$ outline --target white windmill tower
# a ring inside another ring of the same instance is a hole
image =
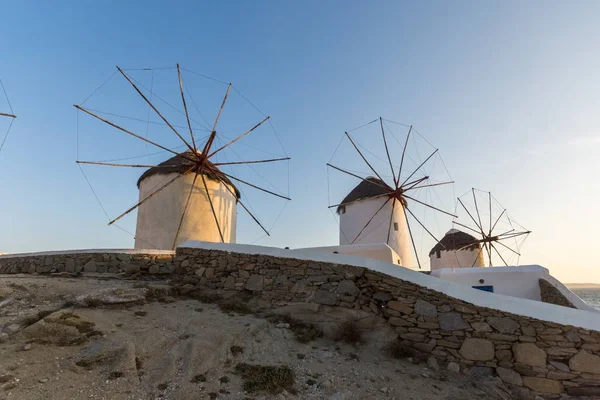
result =
[[[430,263],[430,268],[432,271],[444,268],[476,268],[485,266],[484,259],[480,243],[477,238],[469,234],[456,229],[452,229],[429,251]]]
[[[352,138],[347,131],[345,135],[368,168],[372,176],[364,177],[352,171],[353,166],[343,169],[328,162],[329,167],[361,181],[344,198],[339,204],[328,206],[335,207],[339,216],[340,232],[339,237],[340,245],[385,244],[397,253],[400,259],[398,264],[408,268],[422,267],[415,239],[416,228],[422,228],[422,234],[431,237],[436,244],[440,242],[417,214],[419,209],[453,217],[453,214],[431,204],[433,199],[428,191],[440,186],[451,185],[455,182],[448,179],[438,181],[438,177],[432,177],[430,173],[434,168],[431,164],[439,158],[438,149],[434,149],[421,163],[417,154],[410,155],[406,150],[410,147],[413,132],[422,138],[411,126],[400,124],[380,117],[356,129],[360,129],[379,121],[386,156],[379,157]],[[387,122],[409,127],[405,141],[401,143],[391,134]],[[402,153],[399,165],[392,163],[391,151],[388,146],[387,134],[395,138],[400,148],[396,153]],[[387,181],[382,173],[378,172],[363,152],[369,152],[373,158],[379,159],[391,172]],[[370,144],[374,144],[373,135],[369,135],[366,140]],[[427,140],[427,151],[431,151],[433,147]],[[417,222],[417,226],[411,224],[411,220]],[[443,165],[443,160],[436,165]],[[407,163],[408,159],[412,164]]]

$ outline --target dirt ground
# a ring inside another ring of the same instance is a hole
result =
[[[393,359],[383,348],[395,338],[395,334],[370,316],[356,321],[362,343],[350,344],[336,339],[336,330],[349,316],[343,309],[324,311],[313,305],[292,305],[275,311],[314,323],[324,330],[324,335],[304,343],[298,342],[293,323],[269,318],[259,301],[248,298],[224,299],[204,295],[201,300],[173,296],[168,286],[152,281],[149,286],[136,281],[83,278],[38,277],[5,275],[0,280],[0,399],[241,399],[394,399],[413,400],[508,399],[513,398],[496,378],[449,371],[445,364],[408,357]]]

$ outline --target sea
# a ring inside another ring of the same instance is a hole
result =
[[[589,305],[594,307],[600,310],[600,288],[596,287],[591,288],[571,288],[571,291],[583,300]]]

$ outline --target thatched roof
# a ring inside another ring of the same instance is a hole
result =
[[[452,251],[460,249],[467,245],[472,244],[471,246],[465,248],[464,250],[469,250],[478,249],[479,245],[476,238],[464,232],[454,229],[452,229],[433,247],[429,253],[429,257],[430,256],[438,251]]]
[[[359,184],[343,199],[341,203],[347,203],[359,200],[366,199],[384,194],[389,193],[389,190],[393,190],[387,184],[378,178],[374,177],[368,177]],[[339,213],[342,205],[337,208],[337,212]]]
[[[183,155],[193,159],[195,158],[194,154],[190,151],[185,151],[187,152],[175,156],[161,163],[156,167],[153,167],[145,171],[140,177],[137,182],[138,189],[143,180],[151,176],[158,175],[164,175],[174,173],[183,173],[192,167],[195,164],[183,157]],[[222,174],[220,170],[210,161],[206,160],[205,165],[211,168],[212,171],[203,170],[203,174],[205,177],[214,181],[223,181],[233,188],[238,199],[240,198],[240,193],[237,187],[231,182],[229,178]]]

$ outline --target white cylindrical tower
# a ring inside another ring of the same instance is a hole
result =
[[[395,251],[400,257],[400,265],[409,268],[415,268],[410,236],[401,200],[394,200],[387,196],[389,192],[385,183],[377,178],[369,177],[354,188],[344,199],[341,204],[352,203],[339,206],[337,211],[340,216],[340,232],[339,241],[340,245],[363,244],[374,244],[385,243]]]
[[[484,259],[480,244],[476,238],[464,232],[452,228],[429,252],[430,260],[430,266],[431,270],[435,270],[445,268],[467,268],[484,267]]]
[[[181,177],[161,191],[152,196],[138,208],[135,245],[135,249],[154,248],[169,250],[186,241],[191,240],[221,242],[221,237],[215,219],[216,214],[225,243],[235,243],[236,239],[237,200],[239,199],[239,190],[223,175],[217,176],[220,171],[207,160],[205,161],[212,171],[202,170],[214,210],[214,215],[202,180],[202,176],[198,176],[193,187],[195,173],[189,173]],[[138,180],[139,198],[143,199],[179,174],[188,170],[193,166],[191,162],[178,155],[146,171]],[[182,218],[191,189],[192,191],[184,218]]]

